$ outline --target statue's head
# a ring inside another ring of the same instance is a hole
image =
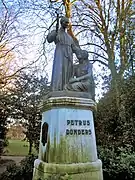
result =
[[[81,62],[88,60],[88,52],[85,50],[79,50],[76,55],[77,55],[77,57],[79,61],[79,63],[83,63]]]
[[[69,24],[69,18],[63,16],[63,18],[62,16],[60,22],[62,27],[65,28],[67,28]]]

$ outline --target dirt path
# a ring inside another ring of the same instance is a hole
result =
[[[19,164],[21,161],[22,160],[26,157],[22,156],[1,156],[3,160],[12,160],[16,162],[16,164]]]
[[[21,161],[22,160],[24,159],[24,156],[2,156],[1,158],[1,162],[4,162],[0,164],[0,173],[4,172],[6,170],[6,166],[13,163],[14,162],[17,164],[19,164]]]

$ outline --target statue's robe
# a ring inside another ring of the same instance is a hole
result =
[[[51,85],[51,90],[54,91],[61,91],[64,89],[64,85],[68,83],[70,78],[72,77],[73,71],[73,54],[76,50],[77,52],[77,47],[76,47],[74,42],[71,36],[67,34],[64,30],[65,29],[61,29],[63,28],[59,29],[57,37],[56,36],[56,32],[55,30],[48,34],[47,39],[49,43],[54,42],[55,42],[56,46],[54,57],[52,74]]]

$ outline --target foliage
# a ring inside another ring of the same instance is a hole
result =
[[[119,84],[121,101],[121,107],[120,111],[122,119],[119,118],[119,112],[116,105],[116,100],[115,93],[112,88],[106,93],[102,99],[98,102],[97,107],[97,112],[95,122],[96,133],[99,155],[99,156],[103,163],[104,176],[104,180],[115,180],[120,179],[124,180],[128,179],[130,180],[134,180],[135,174],[135,140],[134,142],[135,133],[134,129],[135,125],[135,89],[135,76],[130,76],[125,79]]]
[[[15,163],[9,164],[11,165],[7,166],[7,170],[5,172],[0,175],[0,180],[32,180],[34,164],[34,161],[37,157],[33,155],[29,155],[31,156],[27,156],[24,160],[22,160],[20,165],[18,167]],[[59,175],[59,174],[57,175],[51,175],[51,176],[46,179],[48,180],[71,180],[70,176],[67,174]]]
[[[21,165],[19,166],[15,165],[17,164],[12,164],[8,166],[7,165],[7,170],[3,173],[0,175],[0,180],[32,180],[33,171],[34,165],[34,161],[37,157],[33,155],[29,156],[28,156],[23,160],[21,161]]]
[[[116,98],[114,94],[115,93],[112,89],[107,92],[104,96],[99,102],[97,106],[98,111],[97,111],[95,123],[96,128],[97,140],[98,144],[101,145],[105,145],[109,144],[111,146],[115,144],[117,146],[115,147],[123,146],[123,147],[127,144],[129,144],[135,147],[134,136],[135,138],[135,133],[134,129],[135,123],[135,115],[134,111],[135,107],[135,78],[134,76],[126,78],[123,82],[122,81],[119,87],[120,88],[121,106],[120,112],[118,110],[116,104]],[[120,120],[119,116],[119,112],[120,113],[122,118]]]
[[[6,130],[7,132],[6,125],[6,120],[5,119],[1,119],[0,122],[0,156],[3,152],[4,148],[6,145],[5,140],[6,142]]]
[[[2,91],[0,88],[0,101],[1,99],[0,104],[0,156],[3,153],[4,147],[8,145],[8,142],[6,138],[7,129],[7,125],[9,122],[8,117],[9,119],[11,111],[10,106],[10,95],[6,92],[8,91]]]
[[[17,6],[17,1],[15,2],[13,1],[9,3],[6,1],[1,0],[3,1],[0,1],[0,156],[3,151],[3,149],[6,144],[5,140],[7,131],[7,124],[9,123],[8,119],[11,118],[11,106],[12,108],[11,96],[12,82],[14,81],[15,75],[19,72],[22,67],[20,67],[20,60],[19,62],[19,66],[16,61],[15,50],[18,50],[19,53],[19,48],[22,46],[24,37],[18,30],[18,25],[20,21],[19,18],[21,14],[21,12],[19,6]]]
[[[46,75],[43,79],[43,77],[39,78],[34,75],[35,74],[20,73],[18,77],[14,82],[14,92],[12,96],[13,106],[14,106],[13,111],[13,118],[17,120],[20,120],[20,122],[25,129],[24,132],[26,136],[26,140],[28,140],[30,146],[29,147],[29,153],[32,153],[32,148],[33,144],[35,144],[37,148],[38,146],[40,132],[41,120],[41,116],[39,107],[40,101],[41,101],[43,96],[47,93],[48,89],[47,84],[47,79]]]
[[[102,159],[103,164],[103,168],[104,180],[116,180],[120,179],[125,180],[134,180],[135,174],[135,152],[132,152],[132,147],[128,146],[126,148],[122,148],[122,147],[117,149],[114,147],[109,148],[106,146],[107,147],[98,146],[99,158]],[[9,165],[4,173],[1,174],[0,179],[1,180],[30,180],[32,179],[33,171],[34,160],[38,157],[32,155],[31,156],[27,156],[26,159],[22,160],[21,164],[20,166],[16,166],[16,164]],[[47,178],[47,180],[71,180],[71,177],[68,175],[62,175],[56,174],[58,175],[53,175]]]
[[[118,115],[118,111],[116,106],[116,102],[115,98],[114,93],[113,91],[110,91],[106,93],[102,99],[98,102],[97,106],[97,110],[95,122],[96,135],[97,139],[97,144],[100,145],[106,145],[111,142],[112,145],[115,141],[118,142],[119,142],[117,138],[117,128],[119,125]]]
[[[120,148],[113,147],[109,148],[106,146],[107,147],[103,147],[99,146],[98,149],[99,154],[99,158],[102,159],[103,165],[103,170],[104,180],[116,180],[120,179],[125,180],[134,180],[135,174],[135,152],[132,152],[132,148],[129,146],[125,147],[127,148],[120,147],[122,148],[118,147]]]

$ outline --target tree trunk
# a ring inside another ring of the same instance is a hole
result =
[[[29,153],[27,154],[31,155],[32,154],[32,150],[33,144],[32,142],[29,142]]]

